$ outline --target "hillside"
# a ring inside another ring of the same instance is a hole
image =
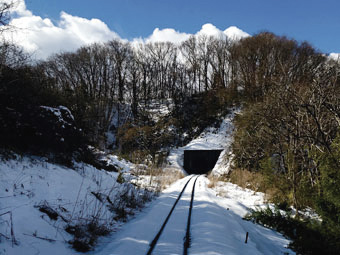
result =
[[[140,177],[133,175],[136,170],[144,167],[131,164],[114,156],[107,156],[106,161],[120,169],[120,173],[96,169],[89,165],[77,163],[73,169],[50,163],[45,158],[14,155],[10,160],[2,159],[0,166],[1,181],[0,198],[2,224],[0,229],[2,246],[0,254],[36,254],[36,252],[52,254],[75,254],[74,248],[79,250],[94,249],[96,254],[145,254],[148,236],[153,234],[173,203],[173,198],[179,191],[188,177],[180,180],[162,192],[160,196],[150,203],[155,197],[155,177],[140,173]],[[241,219],[250,209],[265,205],[264,195],[240,188],[233,184],[221,182],[212,189],[208,188],[210,180],[201,176],[193,208],[192,239],[192,251],[207,254],[237,254],[241,251],[245,252],[257,250],[258,254],[273,254],[269,251],[287,252],[293,253],[285,248],[289,242],[279,234]],[[166,175],[167,169],[182,171],[180,150],[196,146],[219,147],[228,150],[232,133],[232,114],[225,117],[218,128],[207,128],[198,138],[191,141],[188,145],[173,151],[169,157],[169,165],[164,170],[164,178],[170,178],[171,174]],[[185,217],[181,216],[181,210],[185,210],[189,195],[184,195],[174,217],[173,221],[185,222]],[[180,245],[169,227],[170,239],[162,239],[173,252]],[[227,171],[227,165],[219,162],[217,169]],[[248,244],[244,244],[245,232],[250,232]],[[140,189],[129,183],[136,183],[144,188]],[[211,143],[201,143],[208,137]],[[157,252],[161,254],[168,254],[167,250]],[[211,245],[210,240],[216,239],[215,245]],[[139,237],[146,241],[141,241],[135,242]],[[210,215],[216,215],[210,219]],[[95,224],[96,228],[91,227]]]
[[[135,177],[131,175],[133,165],[126,162],[120,162],[113,159],[116,166],[122,167],[122,173],[108,172],[83,163],[77,163],[73,169],[47,162],[45,158],[14,155],[12,159],[6,160],[2,158],[0,164],[0,205],[1,223],[0,227],[1,239],[1,245],[0,254],[34,254],[38,252],[42,254],[75,254],[74,248],[85,251],[96,245],[97,237],[108,234],[124,221],[139,210],[156,195],[155,191],[138,188],[130,183]]]

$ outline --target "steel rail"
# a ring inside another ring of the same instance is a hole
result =
[[[150,246],[148,251],[146,255],[151,255],[165,227],[169,219],[177,204],[185,190],[188,184],[194,176],[192,176],[187,182],[184,186],[182,190],[178,196],[168,215],[162,225],[159,231],[154,238],[150,243],[149,246]],[[197,181],[197,178],[196,179]]]
[[[184,238],[184,248],[183,253],[184,255],[188,255],[188,250],[190,247],[191,238],[190,233],[191,218],[192,214],[192,210],[194,198],[195,188],[196,182],[199,176],[197,176],[194,182],[191,195],[191,199],[190,204],[188,218],[187,223],[186,234]]]

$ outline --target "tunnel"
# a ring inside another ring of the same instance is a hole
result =
[[[222,150],[184,150],[184,165],[183,167],[185,171],[189,174],[204,174],[212,170],[214,167],[219,157]]]

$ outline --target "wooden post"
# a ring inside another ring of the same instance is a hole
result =
[[[13,248],[15,244],[16,246],[17,244],[17,242],[15,238],[14,231],[13,223],[12,212],[10,212],[11,229],[12,246]]]
[[[246,231],[246,236],[245,243],[247,243],[248,239],[248,237],[249,233],[247,232]]]

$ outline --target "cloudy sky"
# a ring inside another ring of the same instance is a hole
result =
[[[192,34],[203,34],[219,36],[227,36],[237,38],[257,33],[264,30],[294,38],[300,41],[307,40],[315,47],[325,53],[340,52],[340,1],[336,0],[287,0],[283,1],[267,0],[239,0],[235,1],[221,0],[92,0],[16,0],[17,4],[11,23],[16,28],[16,32],[6,35],[7,39],[13,40],[32,53],[38,58],[45,58],[55,52],[76,50],[79,46],[95,42],[102,42],[113,39],[120,39],[134,41],[165,41],[180,42],[186,39]]]

